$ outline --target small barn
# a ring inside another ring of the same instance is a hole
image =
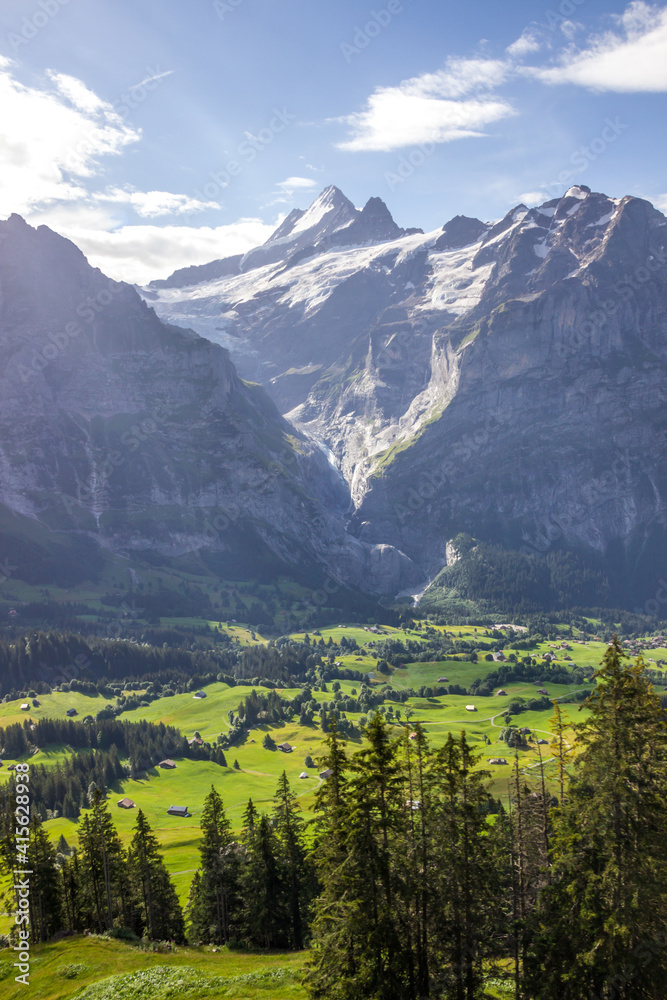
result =
[[[530,728],[524,727],[520,729],[520,733],[523,735],[529,735],[531,732]]]
[[[446,677],[439,677],[438,679],[438,683],[448,683],[448,678]]]
[[[157,766],[163,769],[172,769],[176,768],[176,764],[172,759],[167,759],[160,762]]]
[[[118,807],[122,808],[127,809],[135,808],[136,805],[134,801],[127,797],[119,799],[117,803]]]
[[[537,744],[544,745],[548,745],[548,740],[542,738],[537,740]]]
[[[66,715],[69,717],[73,717],[77,715],[78,714],[76,709],[75,708],[71,708],[66,711]]]
[[[496,693],[496,696],[507,696],[507,692],[503,689],[499,689]]]
[[[507,763],[506,758],[488,758],[488,763],[492,765],[506,765]]]
[[[307,772],[301,772],[301,774],[299,776],[300,779],[307,779],[309,776]]]
[[[331,769],[327,769],[322,772],[320,772],[319,777],[321,780],[327,779],[332,775],[333,771]]]
[[[293,747],[289,743],[285,742],[277,745],[277,749],[283,752],[288,753],[292,753]]]
[[[21,703],[20,707],[22,711],[29,711],[30,707],[29,703]]]
[[[472,712],[473,712],[477,711],[476,706],[472,705],[466,705],[465,707],[467,711]]]
[[[194,699],[198,699],[200,700],[206,698],[207,696],[206,692],[202,691],[197,691],[193,696]]]
[[[183,818],[189,816],[188,809],[186,806],[179,806],[171,805],[166,812],[170,815],[178,816]]]

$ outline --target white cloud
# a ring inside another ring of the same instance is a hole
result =
[[[667,214],[667,193],[647,198],[656,208],[664,214]]]
[[[107,188],[104,192],[97,192],[92,195],[94,201],[124,204],[131,206],[140,218],[152,218],[165,215],[174,214],[178,215],[189,214],[207,209],[220,209],[219,203],[211,201],[207,202],[185,195],[162,191],[141,192],[129,187],[123,188]]]
[[[466,137],[483,135],[480,129],[492,122],[515,114],[510,104],[492,96],[491,91],[505,80],[511,71],[510,64],[497,60],[473,59],[450,59],[445,70],[406,80],[397,86],[377,88],[369,98],[365,109],[341,119],[352,127],[352,137],[337,145],[345,151],[384,151],[431,142],[442,143]]]
[[[299,189],[310,189],[318,186],[318,182],[312,178],[307,178],[295,176],[292,176],[283,181],[278,183],[276,187],[285,192],[292,192]]]
[[[2,187],[0,191],[0,216],[16,212],[23,214],[40,204],[74,200],[87,195],[81,181],[97,173],[99,157],[117,155],[140,138],[140,130],[127,126],[108,103],[99,99],[79,81],[62,74],[50,74],[52,88],[38,89],[21,84],[14,77],[11,64],[5,60],[0,66],[0,106],[2,110],[2,134],[0,138],[0,170],[2,174]]]
[[[549,198],[543,191],[531,191],[522,193],[518,197],[518,202],[530,207],[542,204]]]
[[[663,92],[667,90],[667,8],[659,8],[638,0],[634,0],[623,13],[615,18],[619,30],[606,32],[589,40],[587,47],[579,50],[570,47],[558,65],[541,68],[527,68],[522,72],[534,76],[548,84],[570,83],[596,91],[637,92]]]
[[[91,264],[113,278],[143,285],[153,278],[167,277],[175,269],[245,252],[265,242],[275,229],[275,224],[268,225],[258,218],[242,218],[231,224],[214,227],[204,227],[140,225],[124,226],[113,231],[104,231],[104,216],[91,210],[66,214],[58,221],[55,211],[47,224],[79,246]],[[39,216],[39,224],[44,223],[44,216]]]
[[[506,51],[512,57],[520,58],[530,53],[539,51],[542,48],[541,43],[536,36],[530,29],[526,29],[517,40],[507,47]]]

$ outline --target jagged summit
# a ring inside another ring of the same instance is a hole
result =
[[[354,206],[334,184],[324,189],[307,209],[303,211],[298,209],[293,210],[263,246],[267,247],[294,238],[301,234],[308,233],[315,241],[353,222],[358,214]]]
[[[241,255],[221,259],[205,264],[178,269],[168,278],[151,281],[148,288],[153,289],[183,288],[223,277],[240,274],[271,264],[290,266],[307,257],[335,246],[355,246],[385,242],[400,238],[408,233],[421,233],[419,229],[404,230],[396,225],[385,203],[378,197],[371,197],[361,211],[334,185],[328,185],[306,210],[297,208],[291,211],[264,244]]]

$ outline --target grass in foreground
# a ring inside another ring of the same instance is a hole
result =
[[[225,997],[237,1000],[302,1000],[306,995],[300,983],[306,953],[258,953],[230,952],[225,949],[216,954],[209,948],[178,948],[165,954],[154,953],[120,942],[91,936],[71,938],[34,948],[29,989],[30,995],[37,1000],[157,1000],[169,998],[206,1000]],[[25,996],[25,987],[14,982],[13,956],[6,950],[0,952],[0,994],[7,1000]]]

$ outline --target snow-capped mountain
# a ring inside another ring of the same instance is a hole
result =
[[[431,573],[445,561],[446,543],[458,530],[545,552],[554,544],[581,549],[632,574],[655,552],[664,550],[664,507],[667,489],[664,440],[652,451],[647,442],[664,431],[664,402],[667,392],[665,217],[647,202],[632,197],[614,198],[577,186],[533,209],[521,204],[493,223],[459,216],[429,234],[362,226],[362,217],[390,221],[388,210],[374,198],[357,216],[336,189],[327,189],[306,212],[293,212],[265,245],[233,264],[224,261],[196,270],[143,291],[162,319],[191,327],[228,348],[243,375],[263,384],[289,419],[326,449],[346,479],[356,511],[352,529],[369,542],[391,541]],[[439,486],[427,485],[432,468],[448,470]]]

